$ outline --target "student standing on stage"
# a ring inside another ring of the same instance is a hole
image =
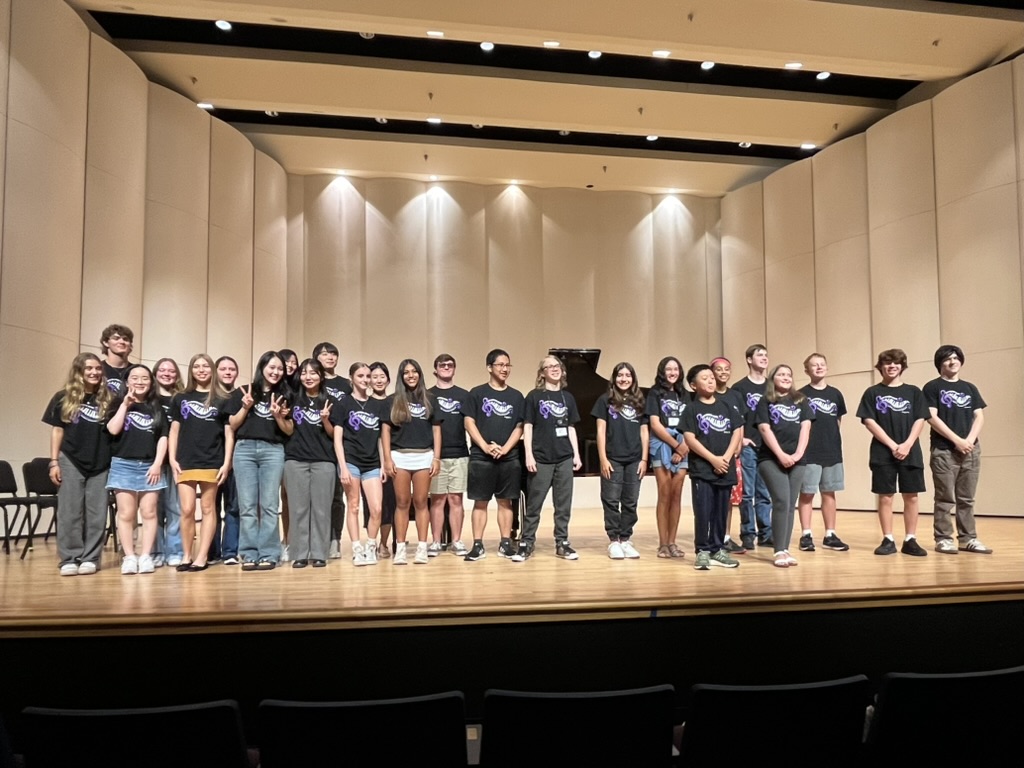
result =
[[[487,506],[493,496],[499,509],[497,515],[500,536],[498,556],[509,558],[516,553],[511,540],[512,514],[512,500],[519,498],[521,483],[519,442],[522,435],[525,399],[521,393],[507,384],[512,365],[508,353],[501,349],[492,349],[485,358],[489,376],[488,383],[477,386],[470,392],[465,413],[465,426],[472,442],[468,478],[468,497],[474,501],[472,520],[474,544],[464,560],[475,561],[487,557],[483,539],[487,521]]]
[[[511,559],[515,562],[522,562],[532,556],[543,504],[550,489],[554,507],[554,539],[556,556],[568,560],[578,560],[578,554],[569,541],[568,530],[571,513],[574,479],[573,471],[582,467],[575,424],[580,420],[575,399],[566,389],[568,373],[559,357],[547,356],[539,362],[535,388],[526,395],[524,417],[524,450],[528,480],[527,504],[523,522],[523,534],[516,553]]]
[[[977,538],[974,515],[974,501],[980,469],[981,449],[978,439],[983,426],[985,402],[974,385],[958,378],[965,359],[962,349],[953,345],[942,345],[935,353],[933,361],[940,377],[927,383],[923,389],[931,426],[930,463],[934,486],[934,506],[933,525],[937,552],[957,555],[957,550],[990,555],[993,551]],[[953,544],[953,528],[949,518],[954,509],[959,546]]]
[[[110,462],[110,435],[105,427],[114,397],[108,388],[100,358],[93,353],[81,353],[73,359],[64,388],[53,396],[41,420],[51,427],[49,478],[58,487],[57,540],[61,576],[90,575],[98,571],[106,529],[107,507],[106,481]]]
[[[275,351],[267,351],[260,357],[250,384],[235,390],[226,406],[230,424],[237,435],[233,461],[240,514],[239,550],[243,570],[272,570],[279,562],[282,550],[279,526],[279,499],[284,466],[284,441],[293,432],[287,388],[284,382],[284,363]]]
[[[229,476],[234,445],[234,433],[228,422],[228,414],[223,410],[228,396],[216,377],[213,360],[206,354],[197,354],[190,360],[187,388],[172,399],[169,441],[169,462],[178,488],[181,513],[180,527],[185,558],[176,570],[198,572],[207,569],[210,549],[216,529],[216,503],[218,486],[224,483]],[[195,517],[198,485],[201,513],[198,551],[194,560],[192,555],[195,536]]]
[[[377,537],[381,521],[382,471],[380,449],[381,424],[385,406],[383,401],[373,398],[370,393],[371,366],[356,362],[349,369],[352,382],[352,392],[339,403],[332,406],[333,422],[337,425],[334,431],[334,446],[340,469],[340,479],[348,497],[347,527],[352,544],[353,564],[357,566],[371,565],[377,562]],[[365,496],[368,516],[366,528],[368,537],[365,545],[361,540],[359,510],[360,491]]]
[[[900,551],[904,554],[921,557],[928,555],[916,539],[919,510],[918,494],[925,491],[923,460],[919,437],[929,413],[923,394],[918,387],[902,382],[902,373],[907,367],[907,357],[903,350],[896,348],[879,353],[876,367],[883,381],[868,388],[862,397],[856,413],[872,436],[868,463],[872,473],[872,492],[878,495],[878,513],[883,535],[882,543],[873,551],[877,555],[891,555],[897,552],[893,534],[893,496],[899,490],[904,500],[904,521],[906,536]]]
[[[301,390],[293,395],[291,412],[294,430],[285,447],[284,483],[291,499],[293,516],[290,543],[292,568],[324,567],[328,556],[330,521],[329,509],[333,495],[337,468],[333,437],[335,429],[330,416],[336,403],[322,391],[323,369],[319,362],[311,358],[303,361],[298,368]]]
[[[836,492],[844,489],[844,476],[840,422],[847,411],[843,394],[825,382],[828,371],[825,355],[814,353],[804,360],[804,371],[810,376],[811,382],[800,390],[807,398],[815,415],[805,459],[806,467],[799,503],[799,517],[802,530],[799,546],[800,551],[815,551],[811,526],[812,506],[815,493],[820,493],[822,514],[825,526],[825,533],[822,544],[825,549],[844,552],[850,548],[836,534],[837,511]]]
[[[762,444],[758,452],[758,473],[767,487],[771,497],[774,550],[774,566],[779,567],[790,567],[798,564],[789,551],[795,512],[805,472],[805,456],[814,414],[807,399],[801,392],[794,390],[792,369],[786,365],[776,365],[769,375],[764,396],[759,403],[755,415],[755,422],[762,436]]]
[[[395,522],[396,542],[393,565],[407,564],[407,534],[411,509],[414,510],[418,540],[414,563],[425,565],[428,561],[429,496],[430,481],[438,472],[440,465],[441,433],[439,413],[425,389],[420,363],[412,359],[405,359],[399,364],[400,381],[393,396],[385,403],[385,417],[382,424],[381,441],[384,468],[394,485],[396,500]]]
[[[709,363],[716,379],[716,399],[722,399],[735,406],[742,415],[745,410],[745,405],[741,395],[728,387],[728,383],[731,378],[731,361],[724,357],[716,357]],[[730,499],[722,548],[729,554],[746,554],[746,548],[731,538],[730,534],[733,515],[732,496]],[[737,459],[742,449],[742,442],[737,450]],[[737,473],[737,482],[742,479],[742,474]],[[734,485],[733,493],[737,492]]]
[[[646,472],[649,439],[647,418],[644,414],[644,401],[633,366],[625,361],[614,366],[608,392],[597,400],[590,414],[597,419],[596,439],[601,469],[601,499],[604,512],[604,526],[609,539],[608,554],[612,560],[636,559],[641,556],[630,540],[638,518],[637,509],[641,479]]]
[[[465,494],[468,475],[469,456],[464,423],[463,408],[470,393],[454,384],[456,361],[451,355],[441,354],[434,359],[434,373],[437,383],[429,391],[443,417],[441,428],[441,469],[431,482],[431,519],[432,541],[428,549],[428,556],[435,556],[440,553],[445,506],[448,505],[448,521],[451,533],[450,551],[455,555],[465,557],[467,550],[461,539],[464,520],[463,494]]]
[[[352,386],[348,379],[335,373],[339,360],[339,351],[337,346],[330,342],[325,341],[317,344],[312,351],[311,357],[319,361],[325,372],[325,377],[322,385],[325,393],[338,404],[347,396],[352,393]],[[331,507],[331,541],[328,555],[332,559],[340,558],[340,546],[342,534],[345,524],[345,492],[339,480],[336,484]]]
[[[650,461],[654,471],[658,493],[656,512],[659,540],[657,556],[661,558],[681,558],[685,555],[676,542],[681,511],[681,493],[687,470],[687,446],[680,430],[681,418],[690,397],[683,385],[682,366],[676,357],[666,357],[659,362],[655,382],[648,394],[645,412],[649,420],[650,440]]]
[[[717,394],[717,378],[710,365],[696,365],[687,372],[687,380],[697,397],[683,413],[680,429],[690,450],[689,459],[696,556],[694,566],[695,570],[709,570],[711,566],[735,568],[740,565],[723,546],[729,511],[731,492],[736,482],[735,457],[742,443],[744,421],[735,402]]]
[[[300,380],[299,363],[296,351],[286,348],[278,351],[278,355],[284,363],[285,371],[283,382],[289,394],[289,403],[296,396],[301,395],[303,391],[303,386]],[[289,562],[289,535],[290,519],[288,498],[286,484],[282,481],[280,492],[280,515],[283,545],[281,562]]]
[[[158,510],[157,542],[154,554],[154,567],[161,567],[165,564],[173,568],[181,563],[184,555],[182,545],[180,529],[180,507],[177,489],[169,463],[165,461],[163,469],[163,481],[165,486],[160,495]],[[169,430],[171,419],[171,404],[173,396],[184,390],[179,367],[174,359],[170,358],[159,359],[153,369],[153,376],[158,401],[164,413]]]
[[[210,561],[215,562],[223,558],[224,565],[238,565],[240,561],[238,556],[239,542],[239,505],[234,470],[230,469],[227,478],[218,489],[216,511],[216,528],[210,554]],[[234,392],[239,371],[237,362],[231,356],[222,356],[215,361],[216,378],[225,393],[226,398]]]
[[[757,470],[758,454],[763,441],[754,421],[754,414],[767,386],[765,374],[769,364],[768,351],[763,345],[755,344],[747,348],[745,355],[749,374],[731,388],[741,397],[746,424],[740,459],[743,484],[743,497],[740,505],[741,523],[741,539],[743,547],[749,550],[754,548],[756,539],[757,546],[772,546],[771,499],[768,489]]]
[[[117,528],[124,555],[121,571],[124,575],[153,573],[155,569],[152,553],[157,535],[157,504],[160,493],[166,487],[162,471],[167,451],[168,422],[154,390],[151,371],[144,365],[130,365],[125,377],[126,391],[107,423],[107,429],[113,437],[111,466],[106,489],[116,492]],[[136,556],[134,537],[137,521],[142,516],[141,553]]]
[[[377,555],[380,559],[386,559],[391,557],[389,546],[393,538],[393,527],[397,503],[396,499],[395,486],[393,480],[383,473],[381,477],[382,487],[381,514]],[[370,396],[375,400],[381,401],[382,409],[382,415],[384,403],[388,398],[387,390],[391,382],[390,373],[386,364],[378,360],[370,364]],[[363,527],[367,529],[369,522],[369,507],[366,503],[364,493],[363,518]]]
[[[132,330],[126,326],[113,324],[106,327],[101,333],[100,344],[103,356],[103,367],[107,386],[115,396],[121,397],[125,391],[124,377],[129,365],[129,356],[133,349],[133,343],[134,335]]]

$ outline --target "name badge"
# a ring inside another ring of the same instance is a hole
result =
[[[675,416],[668,417],[668,426],[673,427],[677,427],[679,423],[679,417]]]
[[[555,432],[556,437],[567,437],[568,433],[567,427],[556,427]]]

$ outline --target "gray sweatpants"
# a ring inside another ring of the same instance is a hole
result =
[[[788,470],[784,469],[774,461],[760,461],[757,466],[759,475],[764,481],[770,495],[772,504],[771,517],[773,536],[773,548],[776,553],[789,550],[794,522],[794,513],[798,500],[806,467],[802,465],[793,466]]]
[[[58,501],[56,535],[60,565],[71,563],[92,562],[99,566],[106,529],[108,492],[106,488],[107,471],[87,478],[64,454],[60,453],[58,459],[62,480],[58,490]]]
[[[287,460],[284,466],[284,481],[288,496],[290,514],[289,533],[289,555],[291,560],[326,560],[328,556],[329,538],[331,531],[331,511],[337,467],[334,463]]]

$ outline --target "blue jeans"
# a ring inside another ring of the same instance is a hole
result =
[[[155,554],[161,554],[166,558],[184,558],[180,529],[180,504],[177,487],[173,480],[173,473],[169,466],[165,466],[163,472],[163,480],[168,486],[160,492],[157,535]]]
[[[216,513],[216,523],[214,539],[211,544],[209,559],[214,560],[238,556],[239,534],[239,506],[234,472],[232,469],[228,474],[227,478],[218,491]],[[221,515],[223,509],[223,522]]]
[[[756,537],[762,541],[771,537],[772,533],[771,518],[771,499],[767,486],[757,471],[757,450],[752,446],[743,446],[741,453],[741,460],[743,484],[743,496],[740,506],[741,528],[741,537]]]
[[[281,543],[279,529],[279,504],[281,483],[284,465],[284,446],[264,441],[243,439],[238,441],[235,448],[233,464],[239,507],[239,554],[242,559],[248,561],[268,560],[277,563],[281,555]]]

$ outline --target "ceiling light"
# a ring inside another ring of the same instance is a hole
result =
[[[219,29],[223,31],[229,31],[232,29],[232,25],[229,21],[225,20],[215,20],[215,26]]]
[[[493,42],[485,41],[480,43],[480,47],[483,51],[488,52],[492,51],[495,46]]]
[[[563,129],[564,130],[559,130],[559,135],[564,137],[570,135],[570,131]]]
[[[659,136],[655,135],[647,135],[646,138],[647,141],[652,142],[658,140]]]
[[[672,54],[669,50],[660,49],[652,51],[652,56],[659,58],[667,58]]]
[[[809,142],[801,143],[800,148],[803,150],[812,150],[816,148],[816,144]]]
[[[747,141],[742,141],[737,145],[741,148],[745,148],[744,149],[752,147],[751,142]]]
[[[370,40],[375,37],[375,33],[369,32],[360,32],[359,35],[362,38],[366,40]]]
[[[443,31],[435,30],[429,30],[425,33],[430,37],[437,38],[442,38],[446,35]]]
[[[797,70],[802,69],[803,65],[801,62],[797,62],[793,61],[794,62],[787,62],[784,66],[784,68],[793,70]]]
[[[594,59],[598,59],[602,56],[602,52],[598,50],[592,50],[588,52],[589,58]]]
[[[519,183],[520,182],[516,179],[511,179],[509,182],[510,185],[518,185]]]
[[[680,191],[679,190],[675,188],[671,188],[667,190],[669,194],[676,194]]]
[[[388,123],[388,119],[384,117],[376,117],[375,120],[377,123],[383,125]]]
[[[428,117],[426,121],[430,124],[437,125],[441,124],[441,118],[437,117]]]
[[[197,105],[198,108],[206,110],[210,110],[214,109],[214,105],[212,103],[204,102],[198,102]]]
[[[556,41],[544,41],[543,46],[547,48],[556,48],[560,47],[560,42]]]
[[[430,175],[429,179],[431,180],[429,181],[436,181],[438,180],[438,176],[436,175]]]
[[[265,110],[265,114],[270,117],[278,117],[279,115],[278,111],[272,110]]]
[[[711,70],[715,66],[715,62],[711,61],[703,61],[700,66],[702,70],[707,71]]]
[[[816,80],[824,80],[828,79],[831,75],[831,73],[827,71],[823,71],[816,74]]]
[[[481,129],[484,127],[483,124],[475,123],[471,126],[475,129]]]

